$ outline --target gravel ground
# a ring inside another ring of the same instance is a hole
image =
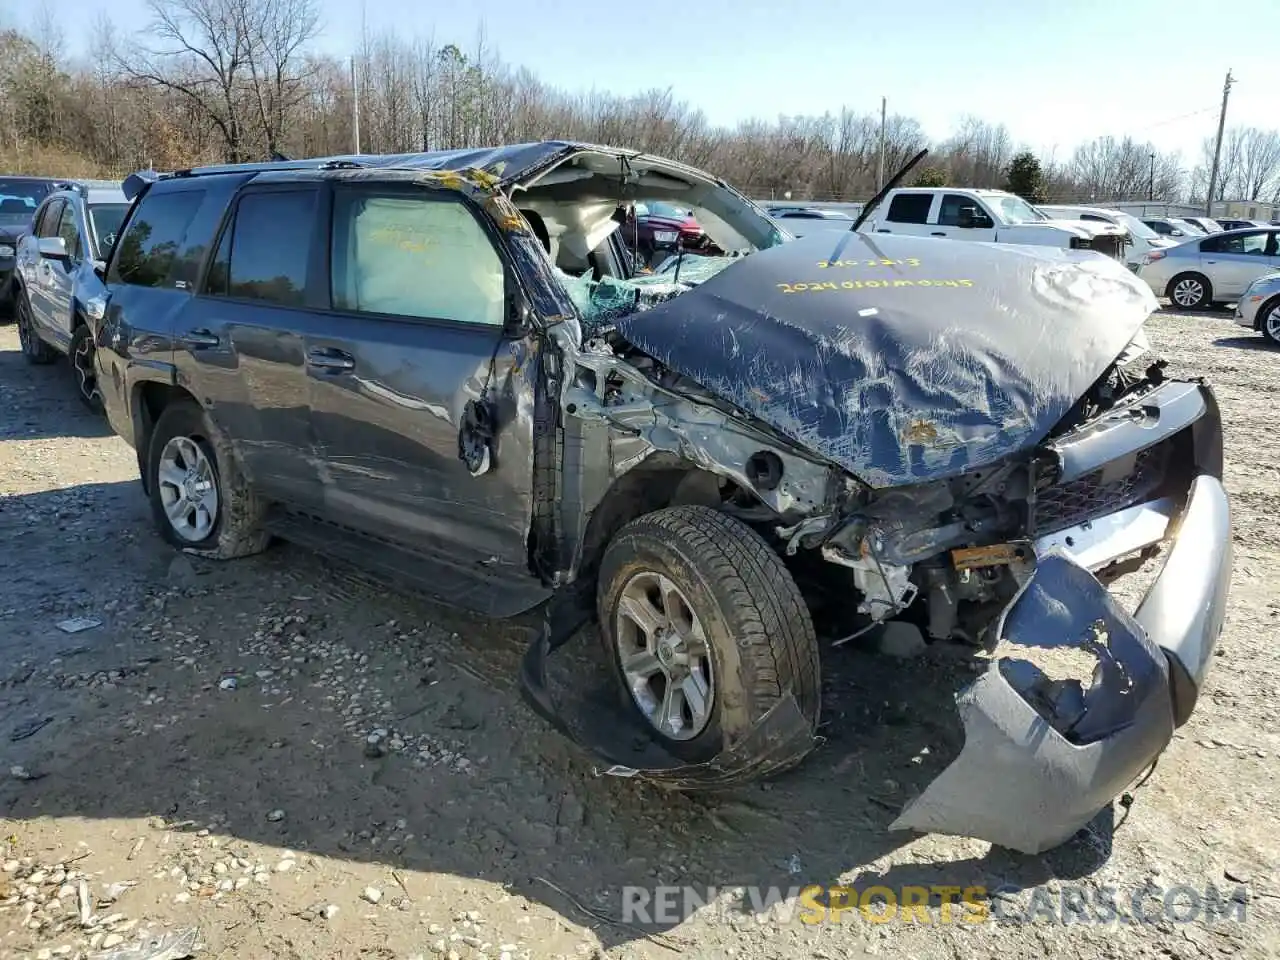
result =
[[[1227,482],[1235,509],[1237,558],[1228,624],[1201,705],[1129,808],[1118,804],[1064,847],[1032,858],[970,840],[887,832],[897,807],[948,762],[961,743],[951,699],[974,665],[937,651],[907,662],[852,648],[826,657],[824,743],[797,772],[716,799],[674,796],[600,772],[527,710],[516,694],[513,670],[529,634],[523,627],[475,621],[377,586],[353,571],[284,544],[250,560],[211,565],[173,553],[151,529],[132,451],[76,403],[66,366],[28,367],[11,326],[0,329],[0,957],[72,957],[167,937],[182,944],[163,956],[221,957],[672,957],[1042,957],[1280,956],[1276,757],[1280,752],[1277,564],[1280,560],[1280,431],[1274,427],[1280,356],[1225,317],[1159,314],[1149,331],[1177,375],[1207,375],[1218,388],[1228,432]],[[728,908],[642,929],[621,923],[623,885],[797,886],[802,884],[1020,886],[992,903],[1005,916],[1039,903],[1037,922],[950,922],[936,898],[923,915],[881,923],[852,911],[840,923],[802,924],[785,909]],[[1110,924],[1053,922],[1062,898],[1116,888],[1122,916]],[[1189,920],[1191,893],[1160,893],[1178,885],[1244,899],[1245,913]],[[1128,922],[1126,904],[1145,883],[1145,923]],[[102,622],[75,634],[56,625],[77,616]]]

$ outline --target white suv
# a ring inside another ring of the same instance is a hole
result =
[[[1041,205],[1037,208],[1054,220],[1063,220],[1109,223],[1121,227],[1128,231],[1130,241],[1126,248],[1125,257],[1128,267],[1135,273],[1147,254],[1154,250],[1175,246],[1176,240],[1161,236],[1137,218],[1123,211],[1087,206],[1059,205]]]

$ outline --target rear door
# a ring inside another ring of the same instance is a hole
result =
[[[920,236],[926,235],[937,228],[930,226],[930,215],[936,195],[932,192],[898,191],[893,194],[882,220],[877,223],[876,232],[885,233],[895,233]]]
[[[306,347],[313,425],[324,455],[326,513],[362,530],[450,560],[475,577],[528,575],[527,533],[532,509],[532,371],[536,368],[529,340],[505,337],[506,293],[514,280],[496,234],[458,194],[382,185],[338,184],[332,190],[331,315],[308,333]],[[490,455],[474,474],[460,457],[460,431],[471,401],[490,400],[494,432]]]
[[[308,383],[304,366],[304,335],[313,312],[320,308],[324,252],[317,212],[318,185],[312,181],[246,186],[235,199],[217,236],[215,251],[197,296],[179,318],[175,332],[178,375],[207,406],[210,415],[229,438],[250,481],[266,497],[292,506],[318,508],[321,500],[310,422]]]
[[[1269,231],[1258,230],[1237,233],[1213,235],[1201,241],[1201,263],[1212,284],[1214,299],[1227,299],[1238,296],[1259,276],[1271,270],[1275,255],[1275,234]]]

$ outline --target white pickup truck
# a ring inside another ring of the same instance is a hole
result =
[[[860,228],[860,232],[891,233],[979,241],[1051,246],[1072,249],[1088,249],[1124,262],[1127,231],[1111,223],[1050,219],[1017,195],[1003,191],[953,188],[899,188],[890,191],[869,218]]]

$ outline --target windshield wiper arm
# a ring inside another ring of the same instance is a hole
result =
[[[891,190],[895,189],[898,184],[929,152],[929,148],[923,148],[913,157],[866,203],[851,227],[849,232],[856,232],[858,228]]]

